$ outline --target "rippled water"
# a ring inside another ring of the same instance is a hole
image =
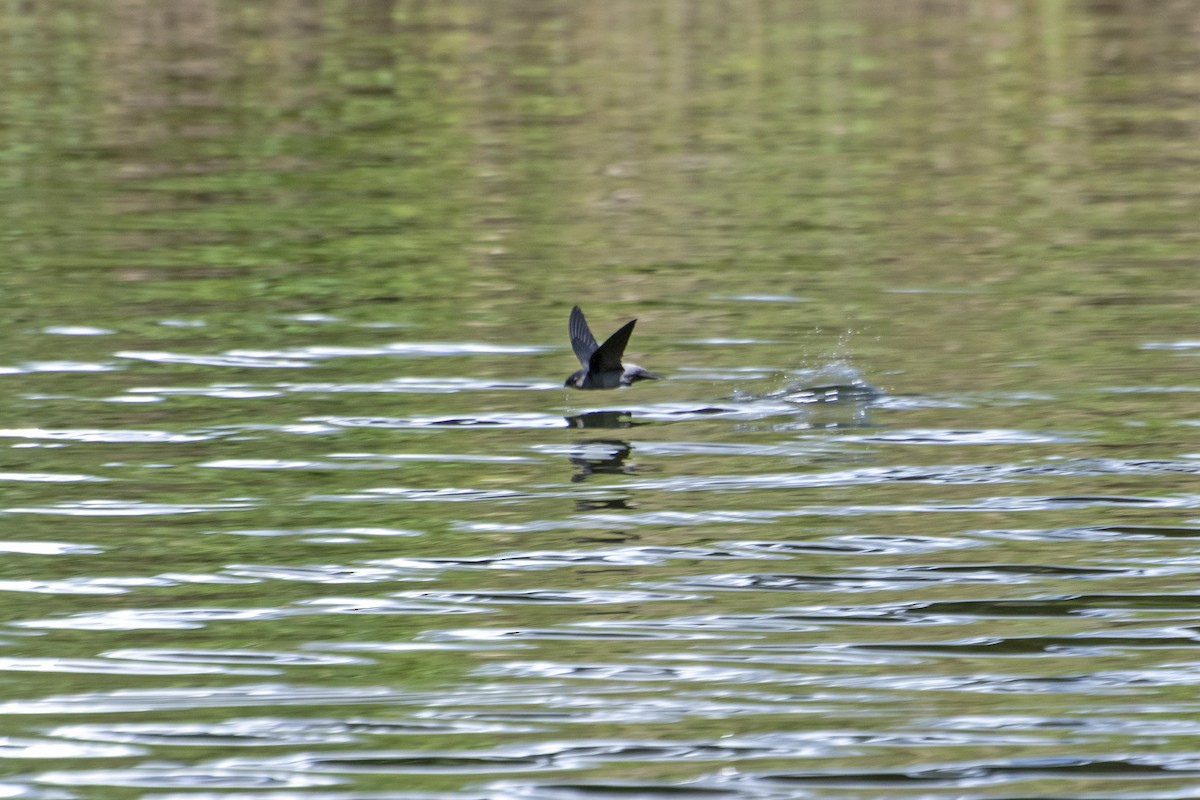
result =
[[[0,591],[0,797],[231,800],[734,798],[1189,798],[1200,796],[1200,557],[1195,149],[1195,5],[1141,11],[1106,5],[974,3],[971,13],[877,5],[647,4],[227,4],[191,1],[44,12],[18,5],[0,11],[6,91],[0,162],[5,319],[0,320]],[[613,392],[570,392],[566,312],[580,302],[600,337],[637,315],[630,355],[666,378]]]
[[[740,378],[736,392],[681,371],[660,384],[600,395],[570,394],[548,382],[399,377],[367,383],[250,381],[214,355],[209,386],[183,386],[116,351],[99,365],[126,375],[123,395],[28,400],[31,409],[73,406],[110,423],[99,427],[16,427],[0,432],[9,445],[5,590],[13,595],[1,668],[12,676],[2,704],[15,797],[126,787],[157,797],[579,797],[781,797],[1154,796],[1186,796],[1200,784],[1195,752],[1196,618],[1197,454],[1108,444],[1111,423],[1069,422],[1052,395],[887,394],[844,363],[817,370],[842,383]],[[395,371],[456,371],[461,352],[482,359],[536,350],[548,374],[569,360],[562,343],[447,346],[405,341],[377,348],[426,358],[394,365]],[[190,420],[194,400],[269,405],[292,394],[315,398],[311,412],[268,422]],[[125,427],[101,409],[109,402],[152,401],[159,427]],[[1073,407],[1104,403],[1116,386],[1077,395]],[[397,415],[360,416],[363,405],[390,405],[404,396]],[[1146,391],[1124,407],[1136,415],[1165,396]],[[310,353],[341,324],[312,330]],[[265,352],[242,357],[276,363],[294,354]],[[163,354],[152,363],[195,363]]]

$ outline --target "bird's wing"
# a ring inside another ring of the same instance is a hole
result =
[[[577,304],[571,311],[569,322],[569,332],[572,349],[583,367],[588,367],[590,360],[599,347],[589,328],[583,313]]]
[[[592,355],[588,365],[589,371],[601,371],[622,369],[621,359],[637,320],[635,319],[627,323],[610,336]]]

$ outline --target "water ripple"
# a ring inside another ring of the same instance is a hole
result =
[[[440,591],[423,591],[415,590],[398,593],[397,596],[461,603],[574,604],[590,605],[595,604],[636,603],[659,601],[673,601],[699,599],[700,595],[643,591],[530,589],[526,590],[479,590],[470,592]]]
[[[303,773],[392,774],[482,773],[571,769],[615,762],[651,763],[785,757],[815,757],[829,753],[839,742],[796,739],[769,743],[762,740],[730,738],[717,742],[590,740],[500,746],[485,750],[409,751],[393,750],[357,752],[345,751],[334,754],[309,753],[272,758],[236,758],[218,762],[224,769],[283,770]]]
[[[113,371],[118,368],[111,365],[91,362],[57,360],[53,361],[30,361],[11,366],[0,366],[0,375],[12,375],[46,373],[89,373]]]
[[[961,430],[931,429],[909,429],[876,434],[853,436],[854,441],[894,444],[937,445],[1021,445],[1071,443],[1076,443],[1086,440],[1078,435],[1003,429]]]
[[[987,497],[966,501],[938,501],[866,505],[849,503],[837,505],[815,505],[784,509],[725,510],[579,514],[560,519],[537,519],[527,522],[509,523],[460,520],[450,523],[453,530],[482,533],[526,533],[587,528],[610,529],[663,526],[684,527],[718,524],[768,524],[781,519],[804,517],[824,517],[828,518],[925,513],[1029,513],[1052,510],[1086,509],[1098,507],[1119,506],[1165,509],[1200,509],[1200,495],[1182,494],[1150,497],[1096,495]],[[1059,530],[1006,531],[1003,535],[1013,539],[1102,538],[1106,535],[1100,528]],[[741,557],[770,557],[746,551]]]
[[[131,660],[141,662],[164,662],[172,664],[207,664],[240,666],[245,665],[262,665],[288,667],[301,666],[318,666],[323,667],[347,665],[367,665],[375,663],[368,659],[346,656],[324,654],[264,651],[260,650],[174,650],[143,648],[127,648],[105,652],[102,656],[112,659]]]
[[[526,412],[450,415],[421,415],[410,417],[308,417],[305,421],[346,428],[363,428],[400,429],[438,427],[486,427],[531,429],[568,427],[568,423],[561,415]]]
[[[586,527],[595,528],[615,528],[641,526],[676,526],[680,527],[709,524],[765,524],[782,517],[821,512],[798,512],[763,510],[730,511],[712,510],[696,512],[669,511],[627,514],[582,514],[560,520],[546,519],[520,523],[457,521],[451,525],[455,530],[473,532],[511,533],[562,530],[575,530]],[[772,556],[759,554],[751,557],[763,558]]]
[[[530,678],[577,678],[593,680],[710,682],[748,684],[770,682],[786,682],[795,679],[783,673],[771,670],[755,669],[724,668],[705,665],[671,665],[596,663],[573,664],[547,661],[516,661],[479,667],[472,674],[485,677]]]
[[[723,788],[699,781],[660,783],[630,780],[607,780],[602,782],[578,781],[548,783],[507,780],[489,784],[488,789],[492,793],[487,796],[492,800],[619,800],[623,798],[635,798],[639,800],[798,800],[795,794],[781,792],[766,792],[759,788]]]
[[[354,493],[335,495],[311,495],[308,500],[320,502],[352,502],[366,500],[396,502],[462,502],[489,501],[529,496],[519,492],[508,490],[484,490],[448,487],[439,489],[396,487],[384,487],[368,489]]]
[[[382,463],[339,463],[326,461],[291,459],[247,458],[223,459],[197,464],[199,468],[265,470],[299,470],[303,471],[324,470],[353,470],[376,469],[392,469],[393,465]]]
[[[447,342],[399,342],[369,347],[359,346],[353,347],[320,345],[274,351],[244,350],[229,351],[233,353],[253,356],[317,359],[393,355],[449,356],[464,355],[533,354],[547,352],[552,349],[544,346],[451,341]]]
[[[47,483],[101,482],[106,482],[110,479],[82,474],[54,473],[0,472],[0,481]]]
[[[145,748],[111,744],[82,744],[62,741],[51,738],[46,739],[7,737],[0,737],[0,759],[60,759],[83,758],[118,758],[142,755],[146,752]],[[12,796],[0,791],[0,797]]]
[[[72,578],[64,580],[52,580],[18,579],[0,580],[0,591],[24,592],[38,594],[87,595],[105,595],[122,594],[128,591],[127,587],[116,585],[101,579],[81,578]]]
[[[28,428],[24,429],[0,429],[0,438],[12,438],[57,441],[132,443],[175,443],[203,441],[212,437],[208,435],[198,434],[182,434],[165,431],[145,430],[63,429],[49,429]]]
[[[201,387],[159,387],[155,386],[141,387],[134,387],[126,390],[128,394],[122,397],[128,402],[141,402],[159,401],[170,396],[194,396],[218,399],[255,399],[280,397],[285,393],[277,388],[269,388],[243,383],[216,383]]]
[[[524,456],[506,455],[492,455],[461,453],[368,453],[330,453],[327,457],[331,459],[364,460],[390,462],[427,462],[450,463],[536,463],[537,459]]]
[[[462,720],[335,718],[299,718],[263,717],[259,718],[237,718],[209,723],[146,722],[142,723],[93,723],[61,726],[47,731],[48,736],[92,742],[109,742],[151,746],[193,746],[198,747],[231,746],[241,747],[316,744],[326,745],[355,743],[372,736],[417,735],[511,732],[530,728],[510,725]]]
[[[475,378],[419,377],[407,376],[372,382],[282,382],[261,384],[241,382],[219,382],[201,386],[146,386],[130,388],[122,399],[128,402],[159,400],[169,397],[200,397],[216,399],[254,399],[277,398],[293,394],[449,394],[465,392],[500,391],[522,391],[560,389],[561,384]],[[275,366],[309,366],[305,364],[275,364]],[[252,366],[269,366],[257,363]]]
[[[1189,339],[1170,341],[1147,342],[1140,345],[1140,349],[1155,350],[1193,350],[1200,349],[1200,339],[1194,340]]]
[[[968,600],[920,601],[910,604],[910,608],[938,615],[966,616],[975,619],[1026,617],[1041,617],[1061,619],[1076,616],[1090,616],[1127,617],[1132,610],[1147,610],[1184,613],[1193,608],[1200,594],[1192,593],[1174,594],[1166,593],[1144,594],[1079,594],[1024,598],[984,598]]]
[[[898,575],[890,577],[873,575],[869,577],[799,574],[736,574],[710,574],[681,577],[659,585],[678,589],[689,588],[693,589],[810,592],[830,591],[843,592],[868,592],[904,589],[906,582],[938,582],[938,578],[919,576],[908,576]],[[939,579],[946,582],[953,582],[953,579]]]
[[[258,355],[228,353],[219,355],[200,355],[177,353],[166,351],[119,351],[113,355],[118,358],[162,364],[181,364],[186,365],[243,368],[304,368],[312,366],[311,361],[296,358],[280,357],[271,357],[264,354]]]
[[[95,326],[83,325],[54,325],[43,327],[42,332],[47,334],[71,336],[95,336],[110,335],[116,332],[112,330]]]
[[[395,790],[379,791],[332,791],[326,788],[320,792],[319,800],[509,800],[509,795],[481,794],[479,790],[445,791],[420,790],[414,791]],[[239,792],[222,791],[212,793],[193,790],[184,792],[153,792],[140,795],[141,800],[313,800],[313,794],[302,789],[298,790]],[[45,800],[66,800],[58,797]]]
[[[0,545],[0,552],[45,555],[89,555],[104,552],[103,548],[94,545],[69,542],[35,541],[2,541]]]
[[[293,773],[176,766],[165,768],[141,766],[128,769],[88,770],[64,770],[41,773],[35,777],[36,782],[64,786],[102,786],[143,788],[166,787],[221,789],[221,788],[248,789],[309,788],[345,784],[347,780],[328,776],[298,775]]]
[[[278,619],[289,615],[289,611],[279,608],[267,607],[254,609],[241,608],[122,609],[104,612],[81,612],[60,618],[20,621],[12,624],[25,628],[103,631],[161,630],[184,630],[201,628],[211,621],[261,620]]]
[[[147,689],[123,689],[52,696],[40,699],[18,699],[0,703],[0,714],[31,715],[134,713],[240,707],[306,706],[393,703],[402,698],[401,694],[387,687],[369,686],[333,687],[307,687],[282,684],[260,683],[239,686]]]
[[[841,535],[814,541],[733,541],[718,543],[722,546],[745,552],[760,552],[781,555],[834,554],[869,555],[936,552],[941,550],[958,549],[980,546],[980,542],[956,537],[936,537],[877,535]]]
[[[265,564],[231,564],[222,570],[223,574],[241,578],[326,584],[365,584],[396,579],[396,571],[367,567],[336,565],[290,566]]]
[[[1132,736],[1200,735],[1200,721],[1166,718],[1156,715],[1143,719],[1113,716],[1097,716],[1090,707],[1079,716],[1056,716],[1005,714],[975,714],[928,719],[922,723],[928,727],[949,730],[978,730],[987,731],[1002,730],[1047,731],[1054,733],[1063,730],[1105,737],[1116,731]]]
[[[162,516],[186,514],[203,514],[250,510],[257,507],[257,503],[246,500],[231,500],[213,503],[193,504],[178,504],[106,499],[94,499],[78,501],[64,501],[50,506],[30,507],[15,507],[3,509],[0,513],[23,513],[28,514],[97,517],[130,516]]]
[[[485,609],[466,607],[454,604],[442,604],[367,598],[321,598],[313,600],[296,602],[298,607],[311,609],[309,613],[378,615],[435,615],[483,613]]]
[[[1143,525],[1109,525],[1078,529],[1068,529],[1074,532],[1093,534],[1105,534],[1124,539],[1135,538],[1187,538],[1200,537],[1200,527],[1183,525],[1175,526]]]
[[[218,667],[191,666],[180,664],[127,664],[97,659],[73,658],[36,658],[0,657],[0,671],[27,672],[46,672],[117,675],[184,675],[217,674],[266,675],[278,674],[276,670],[234,670]]]
[[[393,751],[347,752],[336,755],[305,754],[267,759],[229,759],[222,763],[227,769],[242,770],[278,770],[305,774],[318,773],[363,774],[442,774],[501,773],[565,768],[555,764],[551,758],[535,752],[529,753],[513,748],[498,748],[488,751]]]
[[[934,613],[914,613],[905,606],[857,606],[849,608],[810,608],[749,614],[726,613],[691,615],[644,621],[640,623],[602,620],[577,623],[580,628],[610,631],[637,631],[645,629],[657,631],[721,631],[724,638],[729,635],[725,632],[758,633],[784,632],[789,634],[823,630],[833,625],[877,625],[881,624],[920,625],[942,625],[962,623],[949,614],[939,616]]]
[[[563,388],[561,383],[535,382],[459,377],[414,377],[409,376],[368,383],[357,382],[351,383],[277,383],[276,388],[293,393],[336,393],[395,394],[417,393],[430,394],[446,394],[462,392],[551,390]]]
[[[845,450],[839,443],[826,441],[821,442],[783,443],[777,442],[765,443],[673,441],[647,441],[634,442],[630,447],[643,456],[706,456],[729,457],[748,456],[797,458],[811,458],[818,455],[841,452]],[[569,456],[582,454],[592,447],[604,447],[604,442],[579,442],[568,444],[550,443],[533,445],[531,449],[540,453]]]
[[[691,641],[718,638],[715,634],[689,633],[655,628],[648,625],[640,630],[634,622],[619,629],[612,628],[588,627],[585,622],[572,627],[543,629],[533,628],[470,628],[434,630],[427,630],[418,637],[421,641],[438,642],[491,642],[581,640],[601,641],[605,640],[652,641]],[[722,639],[731,638],[722,635]]]
[[[892,482],[935,484],[982,484],[1024,481],[1032,478],[1154,474],[1167,473],[1200,475],[1200,461],[1187,459],[1173,460],[1142,460],[1088,459],[1040,464],[1020,464],[870,467],[839,471],[814,473],[809,472],[759,473],[748,475],[705,475],[634,481],[624,485],[628,489],[678,492],[783,489],[878,484]]]
[[[362,541],[361,537],[407,537],[423,535],[421,531],[398,528],[374,527],[306,527],[293,529],[244,529],[207,531],[207,533],[253,537],[308,537],[306,541],[330,543],[348,543]]]
[[[1097,754],[1085,756],[1060,755],[1020,757],[1002,761],[979,761],[957,762],[920,769],[824,770],[798,770],[764,773],[740,773],[726,778],[732,783],[753,782],[795,788],[818,786],[873,789],[883,786],[932,788],[936,787],[961,788],[965,782],[980,786],[1032,780],[1071,779],[1076,790],[1081,788],[1077,782],[1091,778],[1096,781],[1096,786],[1112,790],[1112,781],[1123,780],[1145,781],[1154,778],[1177,778],[1200,775],[1200,765],[1192,758],[1176,756],[1138,756]]]
[[[901,590],[913,582],[940,584],[974,583],[1019,584],[1049,576],[1061,579],[1102,579],[1191,572],[1186,568],[1150,570],[1143,568],[1099,567],[1064,567],[1053,565],[1016,565],[991,564],[974,566],[914,565],[885,569],[874,567],[860,575],[752,573],[710,574],[680,577],[659,586],[681,589],[710,589],[768,591],[838,591],[851,592]]]
[[[653,686],[635,687],[654,694],[634,696],[633,684],[624,686],[620,699],[584,695],[566,696],[548,686],[541,696],[529,697],[529,708],[471,708],[462,711],[442,708],[420,713],[440,719],[461,719],[508,724],[547,724],[592,725],[607,723],[630,723],[643,722],[670,723],[694,718],[720,720],[760,714],[795,712],[798,708],[773,697],[771,703],[755,702],[744,696],[725,702],[704,699],[697,693],[688,693],[678,700],[666,697]]]
[[[448,568],[503,569],[543,569],[567,566],[616,564],[625,565],[654,565],[677,559],[699,560],[783,558],[772,554],[741,552],[714,548],[633,546],[634,547],[565,551],[536,551],[456,558],[397,558],[371,562],[395,567],[425,569]]]

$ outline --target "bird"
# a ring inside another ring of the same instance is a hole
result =
[[[602,345],[598,345],[579,306],[575,305],[572,309],[569,320],[569,333],[572,347],[582,367],[566,379],[563,386],[578,389],[610,389],[629,386],[638,380],[657,379],[662,377],[633,364],[622,365],[622,357],[637,320],[633,319],[614,332]]]

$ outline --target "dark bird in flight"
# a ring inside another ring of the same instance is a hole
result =
[[[579,389],[609,389],[628,386],[639,380],[656,379],[661,377],[633,364],[622,365],[622,357],[637,319],[631,320],[610,336],[602,345],[598,345],[580,308],[576,304],[571,311],[569,322],[569,331],[572,347],[582,367],[567,378],[563,386]]]

